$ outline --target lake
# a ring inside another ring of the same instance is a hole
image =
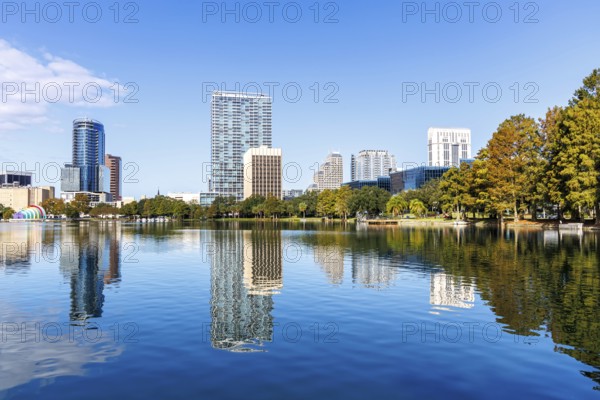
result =
[[[367,228],[363,226],[257,222],[169,223],[138,225],[115,222],[87,222],[79,223],[0,223],[1,252],[0,267],[0,399],[23,398],[65,399],[148,398],[266,399],[535,398],[598,398],[600,387],[600,235],[591,232],[581,235],[548,231],[505,230],[468,227],[421,227]]]

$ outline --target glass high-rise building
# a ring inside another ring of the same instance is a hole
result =
[[[93,119],[84,118],[82,119],[77,119],[73,122],[72,163],[66,165],[62,177],[62,192],[77,192],[110,193],[110,171],[105,164],[105,133],[103,124]]]
[[[225,197],[232,196],[239,200],[243,200],[244,184],[243,168],[244,164],[243,157],[247,150],[261,146],[272,147],[272,100],[268,95],[218,91],[213,93],[211,108],[211,176],[210,191]]]

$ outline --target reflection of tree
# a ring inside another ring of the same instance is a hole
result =
[[[438,228],[415,227],[395,229],[369,229],[352,235],[340,234],[327,235],[322,232],[303,236],[302,240],[313,247],[324,246],[336,246],[350,254],[369,254],[372,260],[392,259],[394,264],[409,268],[413,265],[420,265],[424,272],[431,273],[431,269],[422,265],[429,265],[435,268],[435,273],[443,273],[457,281],[474,282],[481,297],[497,316],[497,322],[504,324],[506,332],[526,336],[537,336],[547,331],[557,345],[557,350],[595,368],[600,368],[600,243],[596,235],[549,235],[542,232],[530,232],[500,231],[493,229],[469,229],[458,231],[454,228]],[[586,371],[585,375],[600,383],[600,374],[596,371]]]
[[[403,251],[420,255],[428,264],[441,265],[446,272],[458,277],[468,279],[474,277],[482,297],[498,317],[498,322],[505,324],[505,330],[519,335],[536,336],[542,331],[548,331],[558,346],[558,350],[596,368],[600,368],[600,280],[598,244],[597,236],[565,236],[549,247],[544,247],[544,232],[516,233],[508,230],[503,236],[494,230],[465,231],[461,243],[452,230],[430,230],[422,229],[420,235],[426,235],[427,239],[421,245],[415,246],[419,241],[404,240]],[[598,372],[586,372],[585,374],[600,383]],[[403,235],[411,236],[413,231],[398,231]],[[390,244],[398,244],[398,232]]]

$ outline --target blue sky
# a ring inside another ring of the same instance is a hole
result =
[[[119,16],[115,15],[114,1],[98,1],[102,15],[95,24],[95,3],[82,1],[74,8],[72,23],[68,8],[62,5],[60,19],[54,8],[27,2],[32,13],[26,14],[20,3],[3,2],[0,18],[0,77],[3,87],[0,115],[0,161],[23,165],[53,183],[54,166],[71,160],[71,120],[85,115],[105,123],[108,152],[122,157],[126,167],[125,197],[173,191],[206,191],[202,164],[210,161],[210,105],[204,92],[214,83],[231,90],[255,82],[266,92],[275,82],[273,112],[273,145],[283,149],[284,162],[302,165],[302,179],[284,184],[285,188],[306,188],[312,180],[311,166],[322,161],[331,149],[344,155],[345,176],[348,180],[350,155],[363,149],[390,149],[400,164],[426,161],[426,133],[429,126],[456,126],[472,128],[474,151],[483,147],[501,121],[517,112],[540,118],[549,106],[565,104],[585,76],[600,65],[600,26],[597,22],[600,5],[597,1],[517,3],[520,14],[516,15],[515,1],[479,2],[471,17],[463,2],[427,2],[427,9],[440,12],[421,15],[422,2],[381,1],[371,5],[356,1],[320,2],[315,16],[315,1],[277,2],[272,18],[265,2],[237,2],[239,11],[223,15],[222,2],[183,1],[173,4],[165,1],[119,2]],[[52,81],[64,90],[56,103],[45,102],[53,94],[43,93],[38,103],[31,95],[22,102],[19,94],[6,94],[13,81],[48,87]],[[105,90],[101,100],[94,104],[77,87],[71,100],[64,82],[92,83]],[[137,103],[110,100],[116,83],[123,94],[127,83],[134,83],[139,90],[133,96]],[[436,102],[435,93],[409,95],[408,90],[424,85],[435,92],[437,81],[441,98]],[[253,24],[258,4],[263,16]],[[457,17],[455,4],[461,4],[462,19]],[[236,2],[226,2],[228,10],[235,10]],[[303,95],[294,103],[298,86]],[[469,84],[474,88],[473,99],[469,99]],[[134,23],[123,23],[131,13]],[[462,89],[462,97],[457,98],[456,86]],[[283,93],[283,86],[289,88],[287,100]],[[296,18],[298,6],[303,16]],[[497,17],[497,4],[503,15]]]

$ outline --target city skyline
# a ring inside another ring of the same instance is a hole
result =
[[[299,162],[304,173],[295,187],[308,188],[314,176],[310,166],[322,159],[322,154],[303,162],[318,143],[321,152],[334,148],[347,157],[365,147],[389,149],[401,162],[427,163],[423,133],[431,126],[469,126],[473,134],[473,154],[486,143],[500,122],[514,113],[523,112],[539,119],[550,105],[565,104],[583,77],[597,66],[597,60],[586,49],[593,48],[596,26],[592,17],[600,5],[590,0],[574,4],[544,4],[537,16],[538,23],[523,23],[524,10],[519,23],[513,22],[513,12],[504,3],[503,18],[498,24],[483,21],[451,23],[429,16],[424,24],[419,15],[402,17],[402,4],[387,4],[371,7],[355,4],[341,4],[336,23],[315,23],[305,1],[304,19],[296,25],[279,18],[272,24],[264,20],[256,24],[213,16],[203,19],[201,4],[191,4],[184,15],[172,7],[158,8],[148,4],[135,16],[140,23],[114,23],[110,10],[97,25],[79,19],[76,23],[23,23],[18,16],[8,18],[0,29],[0,54],[4,64],[3,81],[56,82],[64,88],[63,82],[97,82],[107,90],[99,103],[84,102],[79,94],[70,102],[65,88],[63,101],[52,103],[41,101],[22,104],[18,95],[9,97],[0,126],[3,159],[34,171],[36,161],[43,165],[67,161],[72,117],[91,116],[103,122],[111,139],[111,150],[124,158],[124,194],[137,197],[155,193],[159,184],[163,192],[207,190],[204,174],[174,177],[168,171],[188,169],[190,160],[210,163],[210,93],[215,89],[255,91],[253,81],[266,93],[273,93],[273,146],[285,149],[287,162]],[[495,103],[481,95],[484,85],[495,82],[502,88],[502,98]],[[568,49],[568,55],[581,54],[575,65],[566,57],[547,63],[556,48]],[[268,42],[269,46],[242,47],[237,40],[245,36]],[[556,21],[579,40],[574,42],[553,27]],[[289,62],[277,56],[287,47],[294,48]],[[300,100],[292,103],[295,84],[303,90]],[[219,54],[220,62],[206,62],[206,54]],[[130,48],[122,37],[147,45]],[[462,98],[453,104],[456,86],[462,89]],[[472,103],[469,98],[469,82],[476,82]],[[423,86],[440,94],[426,95],[422,102]],[[121,85],[117,104],[113,100],[116,90],[115,82]],[[165,27],[162,33],[148,29],[155,24]],[[23,141],[37,142],[38,146],[23,147]],[[146,138],[165,136],[161,144]],[[349,181],[349,167],[344,168],[344,181]],[[134,83],[128,94],[124,85]],[[428,49],[427,54],[418,54],[420,48]],[[352,29],[358,24],[365,29]]]

